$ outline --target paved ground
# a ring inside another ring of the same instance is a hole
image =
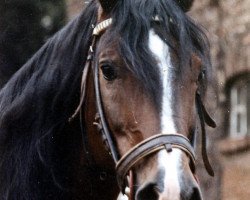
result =
[[[223,196],[222,200],[249,200],[250,198],[250,151],[246,151],[246,152],[241,153],[231,156],[227,156],[223,157],[224,168],[223,187],[222,196]]]

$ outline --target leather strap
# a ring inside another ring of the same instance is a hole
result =
[[[96,39],[95,36],[94,36],[88,52],[87,59],[85,65],[83,69],[81,83],[80,97],[80,101],[79,104],[74,113],[68,120],[70,122],[72,122],[79,113],[80,128],[81,130],[83,148],[87,161],[87,165],[90,166],[95,164],[91,154],[90,151],[88,139],[87,134],[83,126],[84,126],[84,122],[83,109],[83,105],[85,100],[86,94],[86,90],[87,78],[91,67],[91,63],[93,58],[94,50],[93,52],[93,47],[95,44]]]
[[[183,150],[190,157],[193,164],[195,165],[195,155],[194,150],[190,143],[190,142],[185,136],[178,134],[157,134],[143,141],[135,146],[121,158],[118,162],[116,166],[118,184],[122,192],[123,191],[124,192],[125,185],[124,181],[126,176],[128,172],[138,161],[147,156],[160,150],[165,149],[168,151],[172,151],[172,148],[177,148]]]
[[[93,43],[92,42],[91,49],[90,47],[88,55],[87,60],[82,73],[81,86],[80,96],[80,100],[79,104],[74,113],[69,119],[69,122],[71,122],[80,112],[85,99],[86,93],[86,88],[87,78],[91,64],[91,61],[93,56],[93,52],[92,47]]]
[[[133,172],[131,169],[129,172],[128,179],[129,193],[127,194],[126,192],[126,194],[129,198],[129,200],[134,200],[134,194],[135,196],[134,191],[134,177]]]
[[[94,123],[98,124],[99,128],[99,130],[102,136],[104,141],[104,145],[106,145],[107,146],[112,157],[115,163],[117,163],[119,159],[119,156],[117,151],[116,150],[116,146],[112,137],[112,135],[109,130],[104,113],[103,108],[101,97],[101,95],[99,83],[99,70],[98,63],[94,63],[93,67],[94,77],[94,83],[96,100],[96,104],[97,110],[99,117],[99,121]]]
[[[209,161],[207,153],[207,138],[206,134],[205,123],[210,126],[214,128],[216,127],[216,123],[214,121],[210,116],[206,110],[202,102],[201,97],[199,92],[197,90],[196,95],[196,102],[197,110],[200,121],[201,128],[202,150],[202,156],[205,168],[210,176],[214,176],[214,171]]]

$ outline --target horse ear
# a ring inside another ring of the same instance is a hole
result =
[[[185,12],[189,11],[192,6],[194,0],[175,0],[177,4],[181,7],[181,9]]]
[[[100,3],[103,11],[107,14],[111,11],[117,2],[119,0],[99,0]]]

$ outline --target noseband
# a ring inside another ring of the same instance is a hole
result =
[[[185,136],[178,134],[156,134],[144,140],[135,146],[131,149],[118,161],[116,165],[117,175],[118,184],[124,188],[124,182],[125,178],[128,173],[136,163],[145,157],[160,150],[165,149],[168,151],[166,152],[171,152],[173,148],[177,148],[180,149],[186,153],[190,158],[192,162],[192,166],[195,166],[195,159],[196,161],[194,150],[190,143],[190,141]]]
[[[96,106],[97,110],[96,121],[93,123],[97,126],[105,144],[108,148],[109,152],[113,159],[116,164],[117,180],[121,191],[125,192],[126,182],[126,177],[131,169],[135,166],[136,163],[147,156],[163,149],[166,149],[167,152],[171,152],[173,148],[179,149],[186,153],[190,157],[191,163],[194,169],[196,159],[193,146],[191,144],[188,138],[183,135],[175,133],[176,134],[170,134],[162,133],[154,135],[141,142],[128,151],[126,154],[121,157],[117,151],[115,144],[107,124],[106,119],[104,114],[103,105],[101,97],[99,81],[99,70],[98,63],[93,64],[94,49],[96,44],[97,37],[100,36],[103,31],[113,23],[111,18],[100,23],[94,28],[92,37],[92,43],[89,49],[87,60],[83,72],[81,86],[81,96],[79,105],[75,112],[69,120],[71,121],[79,112],[81,116],[81,109],[85,98],[86,92],[86,81],[89,70],[92,67],[94,78],[94,82],[96,101]],[[206,111],[202,103],[199,93],[196,93],[196,102],[198,113],[200,119],[202,132],[202,155],[205,166],[209,174],[213,176],[213,170],[209,162],[207,157],[206,146],[206,142],[205,123],[215,128],[215,124]],[[85,153],[89,153],[88,150],[85,149]],[[87,139],[85,134],[83,138]]]

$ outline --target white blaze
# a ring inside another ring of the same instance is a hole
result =
[[[172,93],[171,76],[170,69],[172,68],[171,59],[169,48],[167,44],[152,30],[150,30],[149,35],[149,48],[153,53],[157,61],[158,66],[160,71],[162,84],[163,88],[162,96],[161,119],[161,132],[166,134],[171,133],[177,133],[173,118],[172,101]],[[180,186],[178,176],[178,172],[180,167],[181,159],[181,150],[177,149],[173,149],[173,151],[169,153],[165,150],[160,151],[158,157],[159,163],[159,167],[163,168],[165,169],[164,186],[164,191],[159,199],[163,199],[162,195],[169,197],[168,199],[173,200],[179,200],[180,190]]]

